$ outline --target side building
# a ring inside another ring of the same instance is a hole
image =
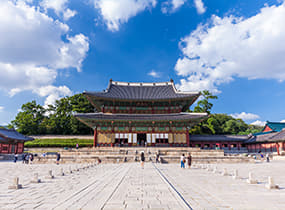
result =
[[[285,150],[285,123],[279,122],[271,122],[267,121],[266,124],[263,129],[262,132],[253,134],[249,139],[244,142],[247,146],[249,152],[260,152],[258,151],[267,152],[276,152],[279,154],[283,153]]]
[[[189,108],[196,100],[200,96],[200,92],[180,92],[175,88],[173,80],[169,82],[155,83],[141,83],[117,82],[110,80],[108,87],[104,92],[85,92],[83,93],[95,108],[97,112],[84,114],[75,114],[75,117],[90,127],[94,130],[94,146],[142,146],[146,145],[151,146],[190,146],[189,132],[189,128],[200,122],[204,119],[208,117],[207,113],[192,113],[186,112]]]
[[[34,140],[33,138],[25,136],[19,133],[15,130],[11,129],[0,128],[0,154],[14,154],[12,153],[18,154],[23,152],[24,150],[24,142]]]

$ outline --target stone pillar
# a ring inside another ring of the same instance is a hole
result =
[[[267,187],[265,188],[272,189],[279,189],[279,186],[275,184],[273,178],[269,176],[268,179],[268,184],[264,185]]]
[[[97,145],[97,127],[95,127],[94,130],[94,136],[93,147],[96,147]]]
[[[252,184],[258,184],[258,181],[253,178],[253,175],[250,171],[249,173],[249,178],[247,179],[247,183]]]
[[[7,188],[10,189],[21,189],[22,187],[21,183],[20,185],[19,182],[19,178],[17,177],[16,176],[13,180],[13,184]]]

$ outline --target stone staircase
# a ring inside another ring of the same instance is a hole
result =
[[[61,163],[71,163],[92,162],[100,160],[104,163],[110,163],[131,162],[140,161],[140,153],[143,151],[145,155],[145,161],[155,161],[156,157],[156,153],[160,153],[160,158],[162,163],[180,163],[180,157],[183,153],[186,157],[190,152],[192,157],[193,162],[197,163],[201,163],[238,162],[248,162],[254,159],[239,155],[235,155],[225,154],[223,150],[202,150],[199,148],[184,148],[178,147],[174,148],[156,147],[116,147],[112,148],[108,147],[101,147],[99,148],[86,148],[67,150],[60,150],[61,158]],[[44,157],[39,156],[35,158],[35,162],[40,163],[55,162],[56,158],[56,154],[51,153]]]

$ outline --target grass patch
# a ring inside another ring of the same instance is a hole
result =
[[[25,142],[24,146],[29,148],[32,147],[76,147],[76,143],[77,145],[78,143],[79,147],[88,147],[93,146],[93,140],[91,139],[34,139],[36,140],[32,141]]]

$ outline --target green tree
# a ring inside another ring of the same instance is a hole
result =
[[[205,91],[202,91],[202,95],[203,99],[199,100],[196,107],[194,108],[194,112],[200,112],[198,113],[204,112],[208,112],[206,113],[210,114],[210,112],[213,106],[213,104],[208,101],[211,99],[217,99],[218,97],[214,95],[207,90],[203,90]]]
[[[21,133],[29,135],[36,134],[90,134],[93,130],[87,126],[76,119],[73,114],[77,112],[82,113],[87,113],[94,112],[94,108],[85,97],[81,94],[76,94],[76,95],[69,97],[62,98],[56,101],[54,105],[49,105],[45,108],[39,105],[34,101],[22,105],[22,111],[18,113],[15,119],[11,123],[10,127],[14,127]]]
[[[219,135],[226,134],[239,134],[243,132],[245,132],[249,129],[249,125],[247,125],[244,121],[240,119],[236,119],[226,114],[211,114],[209,118],[206,120],[190,129],[190,134],[215,134]]]
[[[54,134],[87,134],[91,133],[92,129],[87,126],[76,119],[73,115],[75,112],[81,113],[89,113],[94,111],[93,107],[85,97],[81,94],[77,94],[70,97],[66,97],[56,101],[54,105],[50,105],[48,111],[50,113],[46,122],[46,126],[49,133]]]
[[[13,127],[17,129],[20,133],[24,134],[29,135],[44,133],[45,133],[45,128],[42,123],[45,117],[44,114],[45,114],[45,110],[42,106],[37,104],[36,101],[32,101],[22,105],[21,110],[17,115],[15,119],[15,120],[12,121],[10,126],[8,127]]]

